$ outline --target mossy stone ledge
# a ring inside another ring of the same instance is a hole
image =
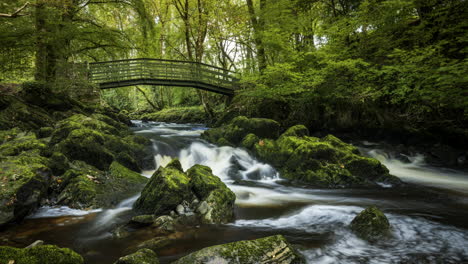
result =
[[[120,258],[113,264],[157,264],[161,263],[159,262],[157,254],[153,251],[145,248],[146,249],[141,249],[134,253]]]
[[[30,248],[22,248],[4,247],[0,247],[0,264],[7,264],[11,263],[18,264],[47,264],[51,263],[56,264],[83,264],[84,262],[83,258],[78,254],[72,250],[67,248],[60,248],[56,246],[52,245],[43,245]]]
[[[285,264],[304,264],[305,260],[282,235],[277,235],[258,239],[241,241],[220,245],[205,248],[190,254],[172,263],[175,264],[193,264],[216,263],[245,264],[270,263]]]

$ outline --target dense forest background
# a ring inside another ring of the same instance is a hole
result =
[[[55,91],[68,91],[86,85],[86,79],[79,73],[80,63],[142,57],[198,61],[236,71],[241,79],[238,93],[230,107],[224,104],[224,98],[193,89],[149,86],[116,89],[102,92],[102,97],[107,104],[129,112],[158,110],[172,106],[193,106],[202,104],[222,120],[227,118],[223,107],[229,107],[229,115],[240,114],[273,118],[284,122],[285,126],[300,122],[317,129],[365,131],[388,130],[436,137],[442,135],[449,141],[468,138],[468,62],[466,56],[468,49],[468,3],[463,0],[228,0],[34,0],[29,2],[20,0],[4,0],[0,6],[0,80],[5,83],[16,83],[33,80],[54,84]]]

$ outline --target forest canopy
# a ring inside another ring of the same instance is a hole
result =
[[[414,121],[435,115],[444,122],[464,122],[468,114],[467,86],[468,80],[466,54],[468,50],[468,4],[463,0],[259,0],[229,0],[225,1],[203,0],[37,0],[30,1],[5,0],[0,5],[0,71],[2,81],[17,82],[33,79],[50,82],[64,73],[69,64],[143,57],[203,62],[236,71],[242,79],[243,94],[248,96],[289,100],[291,96],[310,101],[319,100],[333,105],[342,101],[369,104],[400,109],[401,114]],[[109,91],[103,96],[118,107],[133,110],[151,107],[142,96],[154,102],[156,107],[199,104],[194,91],[185,89],[169,89],[165,87],[141,87]],[[198,92],[199,97],[207,104],[220,101],[219,97]]]

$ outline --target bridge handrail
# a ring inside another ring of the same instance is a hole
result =
[[[92,62],[88,64],[92,65],[105,64],[117,62],[138,61],[153,61],[170,62],[179,63],[192,64],[196,64],[213,68],[224,71],[225,72],[229,72],[233,74],[236,74],[236,72],[226,69],[216,66],[215,66],[200,62],[189,61],[175,60],[164,59],[144,58],[136,58],[132,59],[124,59],[108,61],[96,62]]]
[[[225,94],[233,94],[236,84],[239,80],[234,76],[234,72],[218,67],[202,63],[187,61],[169,60],[145,58],[139,58],[135,59],[126,59],[113,61],[95,62],[89,64],[89,78],[92,82],[97,83],[102,87],[109,87],[130,86],[131,84],[140,83],[157,85],[161,85],[190,86],[192,83],[196,88],[209,90]]]

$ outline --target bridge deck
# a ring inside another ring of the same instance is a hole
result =
[[[101,89],[106,89],[129,86],[140,85],[154,85],[173,86],[192,87],[226,95],[232,96],[238,80],[233,77],[233,72],[220,68],[201,63],[181,61],[152,59],[130,59],[124,60],[90,63],[90,78],[92,82],[99,84]]]

